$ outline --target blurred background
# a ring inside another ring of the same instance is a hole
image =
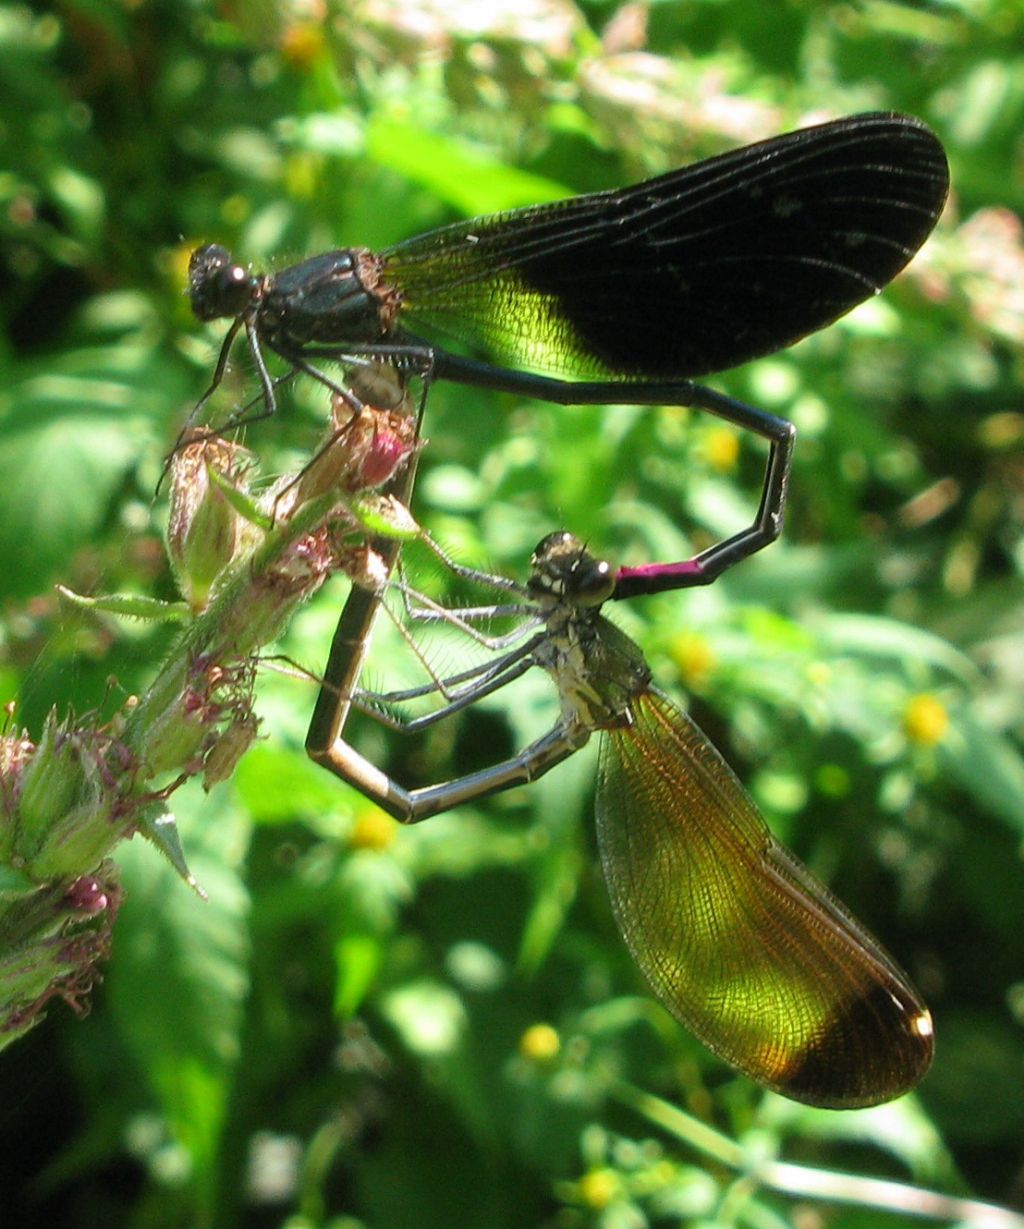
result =
[[[792,350],[714,379],[716,387],[793,420],[800,430],[784,539],[704,591],[639,600],[613,614],[745,781],[774,829],[893,951],[933,1008],[938,1038],[936,1064],[916,1093],[893,1106],[839,1116],[769,1096],[709,1055],[648,998],[611,919],[592,840],[594,746],[532,786],[405,831],[306,760],[301,748],[316,684],[266,671],[258,704],[263,736],[228,784],[174,798],[203,903],[140,841],[118,851],[126,893],[105,978],[84,1021],[58,1003],[41,1026],[0,1057],[0,1187],[10,1224],[395,1227],[896,1225],[907,1222],[867,1175],[1024,1207],[1024,771],[1019,750],[1024,723],[1024,408],[1019,390],[1024,319],[1024,11],[1016,0],[572,3],[567,0],[260,0],[256,3],[69,2],[0,6],[0,532],[3,695],[34,734],[48,708],[111,711],[152,677],[173,633],[61,609],[52,586],[174,595],[162,545],[167,505],[152,497],[164,456],[211,373],[224,327],[196,325],[182,291],[190,249],[217,240],[261,270],[339,245],[383,246],[450,220],[628,182],[804,124],[872,108],[908,111],[930,122],[950,152],[953,196],[927,249],[884,295]],[[430,395],[415,513],[460,560],[522,577],[537,539],[565,525],[619,563],[681,558],[750,522],[760,490],[763,448],[707,415],[677,410],[556,408],[440,385]],[[408,783],[438,780],[508,755],[553,720],[551,688],[542,677],[413,743],[360,727],[360,748]],[[327,414],[322,389],[296,386],[245,438],[271,476],[309,450]],[[320,671],[346,587],[336,580],[295,620],[280,651]],[[821,1202],[736,1175],[772,1156],[829,1171]],[[382,624],[372,679],[391,683],[403,649]],[[252,395],[255,375],[241,353],[229,372],[224,406]]]

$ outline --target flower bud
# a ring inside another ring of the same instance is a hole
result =
[[[68,889],[49,884],[21,897],[5,916],[5,926],[21,938],[0,954],[0,1032],[6,1044],[38,1023],[48,1002],[61,997],[80,1016],[88,1011],[87,997],[99,976],[98,965],[109,953],[111,929],[122,897],[110,863],[103,863],[96,875],[79,877]]]
[[[66,880],[98,865],[131,828],[131,818],[119,804],[135,764],[127,749],[103,727],[57,722],[51,715],[33,760],[26,766],[16,819],[12,856],[34,881]]]
[[[110,903],[110,898],[104,884],[93,875],[82,875],[71,884],[65,895],[65,899],[70,907],[78,913],[87,916],[94,916],[104,911]]]
[[[195,613],[205,609],[216,580],[237,554],[241,543],[245,522],[219,485],[211,479],[211,470],[237,486],[237,459],[244,450],[219,438],[205,435],[181,447],[173,458],[171,466],[171,503],[168,534],[168,552],[181,590]]]
[[[125,815],[119,823],[113,796],[98,795],[69,809],[48,830],[45,841],[30,855],[25,855],[26,870],[38,881],[62,880],[86,867],[95,867],[108,855],[116,844],[130,833],[132,825]]]
[[[23,734],[7,734],[0,737],[0,860],[5,865],[9,863],[16,835],[21,795],[26,767],[31,763],[36,750],[34,744]]]
[[[389,481],[416,448],[414,421],[409,416],[388,411],[375,411],[372,436],[355,476],[354,492],[378,487]]]
[[[207,753],[204,760],[203,787],[207,792],[215,785],[230,778],[242,757],[256,739],[259,728],[259,720],[253,712],[243,712],[220,734]]]
[[[25,767],[21,780],[20,797],[17,810],[18,849],[24,855],[38,848],[54,824],[65,815],[83,781],[82,764],[73,734],[67,723],[58,721],[55,711],[51,710],[45,721],[39,743]]]
[[[340,397],[335,397],[333,404],[332,429],[327,441],[298,478],[293,502],[288,503],[288,512],[329,491],[335,491],[342,496],[377,487],[388,481],[416,449],[416,423],[412,416],[402,411],[378,408],[368,405],[356,412]],[[279,510],[284,497],[278,496]]]

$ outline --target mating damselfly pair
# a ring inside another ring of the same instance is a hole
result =
[[[245,332],[267,413],[275,407],[277,383],[300,373],[320,382],[359,415],[366,400],[320,367],[332,361],[346,372],[384,364],[406,380],[447,380],[567,404],[680,405],[707,410],[768,440],[769,452],[760,506],[752,524],[691,559],[612,570],[564,530],[540,542],[526,584],[461,570],[499,597],[476,612],[433,612],[474,639],[474,620],[514,616],[519,628],[493,642],[491,659],[426,686],[444,698],[431,723],[464,708],[537,666],[552,676],[561,715],[547,735],[510,758],[470,776],[410,791],[358,756],[344,739],[344,718],[353,699],[372,710],[404,696],[361,696],[354,680],[380,593],[354,592],[342,616],[307,746],[315,757],[405,822],[536,778],[602,731],[597,810],[601,854],[620,930],[659,998],[715,1052],[765,1085],[814,1104],[846,1108],[886,1100],[917,1083],[932,1058],[931,1018],[908,980],[875,940],[774,838],[722,758],[675,704],[656,690],[640,650],[600,612],[604,602],[706,583],[775,539],[781,529],[794,434],[791,424],[692,381],[773,351],[829,323],[889,283],[929,235],[945,200],[949,177],[941,145],[923,124],[902,115],[868,114],[791,133],[628,188],[455,224],[378,253],[350,248],[314,257],[273,276],[251,274],[213,244],[193,255],[189,289],[201,319],[232,318],[211,389],[220,382],[235,335]],[[495,366],[434,343],[447,337],[505,362]],[[284,376],[272,377],[263,350],[286,361]]]

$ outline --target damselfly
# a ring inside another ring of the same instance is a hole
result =
[[[660,1001],[710,1049],[758,1082],[796,1100],[833,1108],[854,1108],[890,1100],[915,1085],[930,1065],[933,1049],[932,1018],[905,974],[846,908],[772,835],[752,800],[708,739],[674,702],[655,688],[641,650],[600,612],[614,592],[617,573],[570,534],[559,531],[538,544],[527,585],[461,568],[462,576],[499,590],[501,602],[462,612],[434,609],[431,616],[466,628],[470,621],[517,615],[526,620],[497,656],[441,682],[386,696],[363,696],[353,690],[366,637],[365,619],[377,598],[359,594],[344,614],[307,746],[312,757],[404,823],[416,823],[442,811],[539,778],[600,732],[602,740],[596,798],[598,844],[615,916],[632,954]],[[445,706],[405,726],[421,729],[503,687],[535,666],[547,671],[559,692],[560,718],[548,733],[508,760],[463,777],[410,791],[368,761],[342,737],[350,699],[369,711],[439,691]]]
[[[232,319],[206,400],[222,380],[233,341],[244,330],[267,412],[275,409],[275,385],[263,353],[269,349],[289,365],[283,379],[302,371],[359,409],[359,397],[314,364],[327,359],[348,368],[383,361],[429,382],[441,379],[563,404],[660,404],[699,407],[766,439],[771,447],[756,521],[731,541],[727,552],[706,562],[703,581],[774,540],[781,530],[794,428],[787,421],[694,382],[694,378],[727,369],[782,348],[830,323],[883,288],[908,263],[931,232],[948,193],[948,167],[941,143],[922,122],[901,114],[867,113],[778,136],[629,187],[454,223],[377,252],[355,247],[319,254],[272,275],[251,273],[218,244],[199,248],[191,258],[188,293],[201,320]],[[693,573],[674,563],[650,563],[632,574],[631,594],[693,585]],[[495,363],[466,357],[447,348],[451,342],[494,357]]]

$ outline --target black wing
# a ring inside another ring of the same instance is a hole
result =
[[[458,339],[504,363],[571,378],[687,378],[718,371],[780,349],[830,323],[882,288],[908,263],[933,229],[948,192],[948,165],[937,136],[918,120],[900,114],[870,113],[800,130],[703,161],[626,189],[597,193],[462,222],[414,238],[384,251],[384,280],[403,294],[403,314],[417,331]]]

